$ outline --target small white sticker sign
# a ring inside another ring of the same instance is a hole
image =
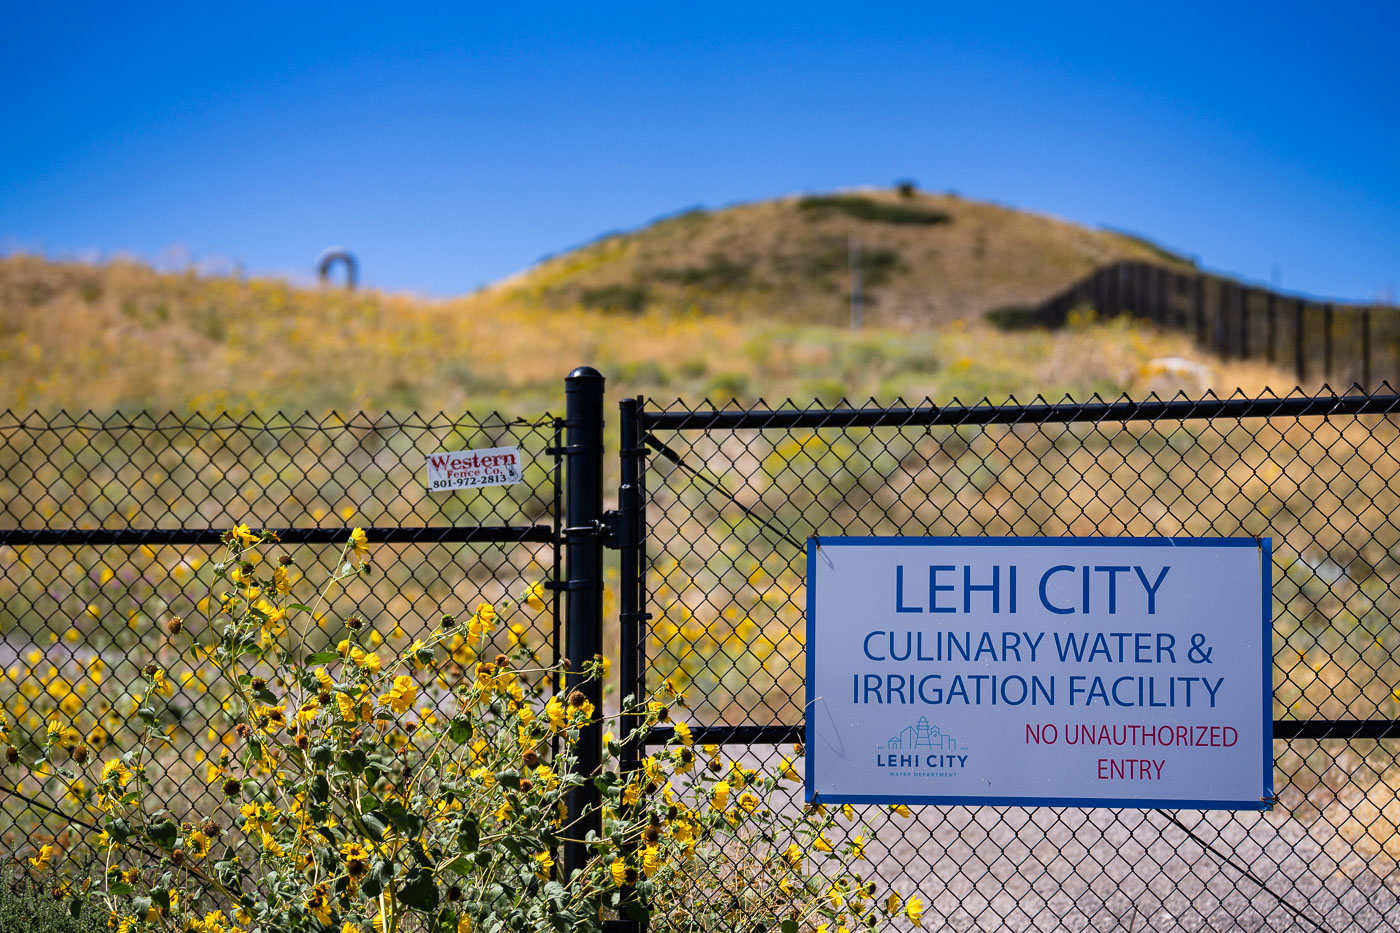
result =
[[[453,452],[439,452],[427,455],[427,485],[430,492],[516,484],[522,481],[520,452],[518,447],[512,446]]]

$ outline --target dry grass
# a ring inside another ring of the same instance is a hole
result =
[[[0,261],[0,409],[244,412],[498,409],[528,416],[559,406],[562,376],[576,364],[592,364],[609,377],[609,394],[753,399],[869,397],[975,401],[1036,394],[1110,395],[1176,387],[1171,378],[1151,375],[1147,362],[1168,356],[1199,356],[1187,339],[1119,321],[1056,332],[1001,333],[981,324],[956,323],[937,331],[875,326],[855,335],[848,329],[654,309],[637,315],[532,306],[499,292],[450,301],[428,301],[369,292],[294,289],[281,282],[159,274],[143,267],[52,264],[24,256]],[[1286,376],[1253,364],[1213,364],[1205,388],[1283,386]]]

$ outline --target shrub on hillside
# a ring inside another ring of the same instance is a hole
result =
[[[863,221],[896,224],[933,225],[949,223],[953,219],[948,213],[933,208],[901,203],[890,203],[855,195],[806,196],[798,202],[799,210],[816,215],[838,213]]]

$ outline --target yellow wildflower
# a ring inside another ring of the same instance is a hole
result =
[[[865,842],[862,834],[858,834],[852,838],[849,844],[849,853],[851,857],[857,860],[865,860],[864,850]]]
[[[905,805],[901,804],[891,805],[891,812],[902,818],[909,818],[911,815],[911,810]]]
[[[715,783],[712,788],[711,804],[714,809],[721,810],[726,808],[731,788],[729,782],[722,780]]]
[[[649,875],[656,871],[661,865],[661,861],[659,847],[655,845],[648,845],[643,848],[643,873]]]
[[[284,596],[290,594],[291,590],[291,581],[289,572],[287,568],[283,566],[279,566],[274,570],[273,577],[273,585],[277,593]]]
[[[328,925],[331,921],[331,899],[328,886],[323,883],[316,885],[307,901],[307,906],[315,918],[323,925]]]
[[[395,713],[404,713],[410,710],[417,697],[418,687],[412,677],[405,675],[399,675],[394,678],[393,686],[390,690],[379,697],[379,702],[388,704]]]
[[[674,727],[675,734],[684,746],[693,746],[693,736],[690,728],[685,722],[675,722]]]
[[[53,853],[53,845],[44,845],[40,847],[37,857],[28,859],[28,862],[37,870],[43,871],[49,867]]]
[[[557,731],[565,728],[567,715],[565,705],[557,695],[550,698],[545,707],[545,712],[552,730]]]
[[[528,585],[525,595],[525,601],[528,607],[536,611],[542,611],[545,607],[545,592],[543,582],[537,581]]]
[[[101,779],[104,783],[109,782],[119,789],[125,789],[132,773],[130,768],[119,758],[115,758],[106,762],[103,767]]]
[[[824,834],[819,834],[813,842],[813,846],[819,851],[827,853],[831,853],[833,850],[831,843],[826,838]]]
[[[922,900],[916,896],[912,896],[905,902],[905,914],[915,925],[920,925],[923,912],[924,904]]]
[[[791,843],[783,853],[783,857],[790,867],[795,870],[801,870],[803,857],[801,851],[795,843]]]
[[[541,880],[546,880],[550,877],[551,871],[554,865],[554,861],[550,852],[545,851],[535,855],[534,859],[537,864],[536,874]]]
[[[615,885],[620,886],[625,885],[627,881],[628,871],[625,861],[621,858],[616,858],[610,865],[610,873]]]
[[[259,537],[252,532],[248,525],[244,524],[239,524],[234,526],[231,533],[234,538],[241,542],[242,546],[247,547],[251,546],[259,541]]]
[[[187,840],[187,852],[196,859],[200,859],[204,857],[208,854],[211,844],[211,840],[201,830],[195,829],[189,836]]]
[[[350,543],[353,549],[353,556],[357,561],[367,558],[368,554],[368,542],[366,534],[362,528],[356,528],[351,532]]]

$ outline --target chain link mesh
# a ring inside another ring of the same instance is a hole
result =
[[[129,747],[139,732],[131,723],[142,665],[154,661],[168,671],[172,694],[160,699],[158,713],[174,743],[154,791],[173,809],[200,813],[219,790],[212,784],[217,750],[237,743],[208,669],[175,648],[164,627],[170,616],[183,616],[188,632],[201,640],[212,600],[208,562],[222,554],[218,534],[239,523],[282,531],[284,544],[267,549],[267,560],[287,553],[312,593],[336,565],[353,526],[369,530],[374,574],[349,585],[327,603],[307,635],[305,650],[320,651],[342,636],[344,618],[354,611],[390,649],[402,649],[446,613],[469,615],[478,602],[519,596],[529,584],[558,577],[559,423],[551,417],[511,420],[498,415],[325,416],[51,416],[5,412],[0,421],[0,700],[25,758],[36,756],[51,716],[65,725],[67,746],[84,744],[102,758]],[[0,850],[12,856],[53,841],[61,852],[82,844],[68,817],[92,819],[87,787],[52,774],[38,779],[13,766],[0,775]],[[518,445],[524,482],[511,486],[427,493],[423,457],[435,451]],[[505,650],[520,638],[557,660],[559,606],[553,597],[543,611],[514,613],[483,651]]]
[[[1369,414],[1247,415],[1249,399],[1178,401],[1147,418],[1131,403],[1009,406],[864,408],[866,428],[848,405],[759,407],[717,426],[704,415],[739,408],[647,402],[641,417],[648,434],[646,607],[653,615],[642,646],[649,683],[671,676],[687,686],[692,721],[701,726],[764,726],[795,739],[802,723],[805,614],[805,539],[812,535],[1001,536],[1273,536],[1273,684],[1275,721],[1316,725],[1312,735],[1348,735],[1339,720],[1386,726],[1400,713],[1400,517],[1400,399],[1388,393],[1367,399]],[[1379,930],[1400,928],[1400,739],[1282,739],[1274,743],[1276,807],[1265,813],[1038,807],[916,807],[907,818],[880,807],[857,807],[837,824],[866,835],[867,876],[904,895],[916,892],[928,903],[924,926],[960,930],[1257,930]],[[725,755],[774,767],[784,755],[803,767],[791,747],[758,743],[724,746]],[[801,806],[798,786],[787,805]]]

